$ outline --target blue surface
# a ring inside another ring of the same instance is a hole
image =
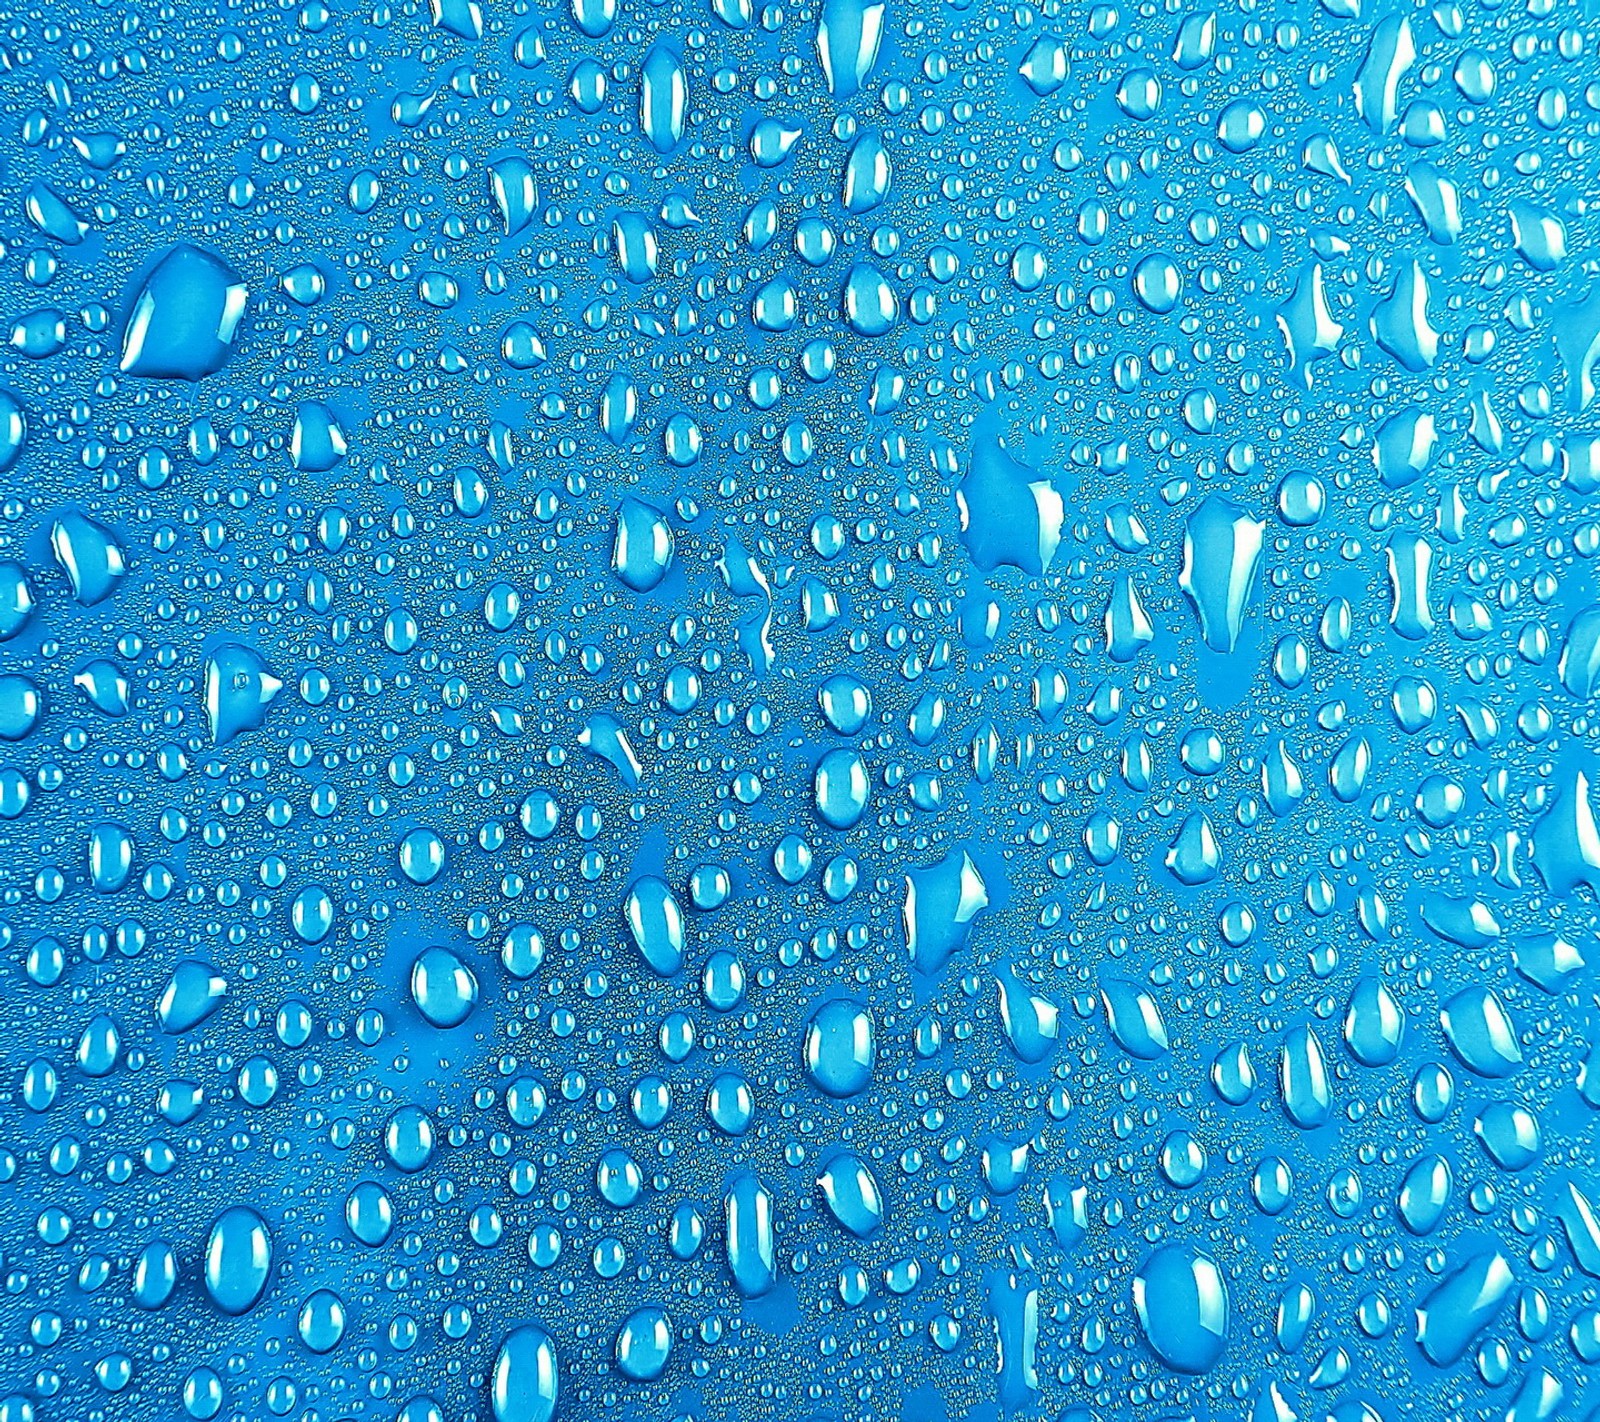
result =
[[[0,46],[0,906],[0,1422],[705,1420],[709,1422],[1540,1419],[1600,1417],[1600,1078],[1596,985],[1600,484],[1596,16],[1571,0],[1109,6],[886,0],[267,5],[50,5],[7,20]]]

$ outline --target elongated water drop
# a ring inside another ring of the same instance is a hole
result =
[[[668,977],[678,972],[682,966],[685,952],[685,926],[682,910],[670,887],[659,877],[646,875],[634,882],[624,899],[624,916],[636,949],[646,964],[658,975]]]
[[[618,1371],[631,1380],[638,1382],[650,1382],[660,1377],[666,1370],[672,1351],[672,1327],[668,1315],[659,1307],[647,1306],[635,1310],[625,1319],[617,1334],[613,1349]]]
[[[1180,585],[1193,604],[1205,643],[1215,651],[1232,652],[1240,637],[1263,546],[1264,524],[1238,505],[1218,495],[1210,495],[1190,516],[1185,527]]]
[[[1497,1248],[1476,1253],[1447,1274],[1417,1307],[1417,1342],[1430,1361],[1439,1366],[1447,1366],[1459,1360],[1474,1339],[1500,1311],[1515,1281],[1507,1260]]]
[[[1508,1013],[1493,990],[1480,986],[1472,986],[1461,990],[1449,999],[1440,1011],[1440,1019],[1447,1042],[1464,1065],[1481,1076],[1496,1078],[1512,1075],[1522,1064],[1523,1059],[1515,1027]]]
[[[1045,1060],[1056,1046],[1060,1025],[1058,1007],[1048,999],[1030,989],[1009,971],[996,975],[1002,1028],[1009,1044],[1020,1060],[1031,1065]]]
[[[1285,1112],[1294,1124],[1304,1129],[1312,1129],[1327,1122],[1332,1110],[1331,1085],[1325,1057],[1318,1038],[1309,1027],[1302,1026],[1291,1030],[1284,1038],[1279,1052],[1279,1076],[1280,1096]]]
[[[629,496],[623,500],[617,514],[613,538],[611,566],[619,581],[635,592],[649,592],[661,583],[671,564],[674,546],[673,532],[664,515],[644,501]]]
[[[1453,1190],[1453,1173],[1448,1161],[1436,1154],[1430,1153],[1419,1158],[1407,1171],[1397,1196],[1396,1207],[1402,1222],[1411,1233],[1421,1236],[1431,1233],[1443,1220]]]
[[[551,1336],[538,1324],[526,1323],[511,1330],[502,1341],[496,1356],[491,1381],[491,1404],[495,1422],[550,1422],[555,1415],[560,1398],[558,1357]]]
[[[235,1206],[223,1212],[212,1225],[205,1250],[204,1281],[206,1291],[214,1304],[227,1315],[245,1314],[257,1304],[267,1289],[273,1262],[273,1241],[265,1221],[251,1207]]]
[[[1111,1034],[1119,1046],[1130,1055],[1141,1060],[1153,1060],[1164,1055],[1169,1045],[1167,1029],[1157,1002],[1149,991],[1125,979],[1113,978],[1102,982],[1101,993]]]
[[[640,131],[655,152],[664,155],[670,153],[683,138],[689,103],[687,77],[683,64],[675,51],[664,44],[656,44],[648,51],[640,72],[639,113]]]
[[[739,1174],[732,1183],[725,1198],[726,1246],[727,1263],[736,1289],[745,1298],[756,1298],[770,1291],[777,1282],[775,1202],[771,1192],[756,1175],[747,1171]]]
[[[818,17],[815,41],[817,53],[830,90],[836,97],[849,98],[864,85],[876,62],[884,31],[887,7],[883,0],[823,0]]]
[[[883,1196],[875,1176],[865,1162],[852,1153],[844,1152],[832,1158],[818,1178],[818,1187],[829,1211],[840,1226],[856,1238],[867,1239],[876,1235],[882,1226],[885,1210]]]

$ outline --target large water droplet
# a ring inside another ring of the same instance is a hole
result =
[[[183,241],[172,247],[147,276],[134,301],[123,334],[120,368],[129,374],[151,378],[197,381],[221,369],[230,355],[236,332],[247,306],[248,293],[242,277],[221,258]]]
[[[813,1013],[804,1033],[803,1058],[808,1076],[817,1087],[830,1096],[841,1098],[858,1094],[870,1084],[877,1055],[875,1026],[870,1011],[860,1003],[845,999],[837,999],[824,1004]]]
[[[1219,1362],[1229,1342],[1229,1294],[1222,1272],[1210,1256],[1193,1246],[1173,1244],[1161,1247],[1146,1259],[1133,1278],[1133,1299],[1140,1326],[1151,1349],[1166,1366],[1185,1374],[1205,1374]]]
[[[883,0],[823,0],[817,22],[816,49],[829,89],[836,97],[847,98],[857,93],[865,83],[876,62],[885,27],[887,7]]]
[[[537,1324],[527,1323],[514,1328],[502,1341],[495,1360],[491,1383],[491,1401],[495,1422],[551,1422],[560,1399],[558,1359],[553,1341],[548,1333]]]
[[[685,949],[685,931],[683,913],[670,887],[657,876],[643,876],[631,886],[624,900],[624,915],[636,949],[647,965],[663,978],[677,973],[682,967]]]
[[[234,1206],[223,1212],[212,1225],[205,1251],[204,1280],[206,1291],[214,1304],[225,1313],[235,1315],[246,1313],[256,1305],[266,1291],[273,1262],[273,1245],[271,1235],[263,1218],[248,1206]]]

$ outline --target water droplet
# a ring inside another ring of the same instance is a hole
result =
[[[1143,1262],[1133,1280],[1133,1303],[1146,1341],[1163,1365],[1186,1374],[1204,1374],[1218,1364],[1229,1343],[1229,1294],[1223,1274],[1210,1256],[1191,1245],[1171,1244],[1158,1249]]]
[[[495,1422],[550,1422],[555,1415],[560,1398],[558,1359],[552,1338],[539,1324],[525,1323],[512,1329],[503,1339],[496,1356],[491,1385],[491,1401]]]
[[[212,1224],[205,1250],[204,1285],[210,1300],[226,1314],[237,1315],[250,1311],[261,1299],[267,1288],[273,1264],[273,1241],[265,1221],[251,1207],[233,1206],[222,1213]]]
[[[218,256],[187,243],[178,243],[150,270],[132,305],[122,337],[121,370],[144,378],[198,381],[222,369],[231,352],[237,329],[247,307],[248,293],[242,277]]]
[[[824,1004],[814,1012],[805,1030],[803,1056],[807,1074],[815,1085],[827,1095],[840,1098],[856,1095],[870,1085],[877,1056],[875,1025],[870,1012],[860,1003],[844,999],[837,999]]]

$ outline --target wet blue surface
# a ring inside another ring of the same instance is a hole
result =
[[[1288,6],[587,0],[43,8],[9,19],[0,40],[0,848],[0,1421],[574,1422],[595,1417],[817,1422],[1541,1419],[1600,1417],[1600,1045],[1596,1045],[1600,481],[1596,18],[1589,4],[1320,0]]]

